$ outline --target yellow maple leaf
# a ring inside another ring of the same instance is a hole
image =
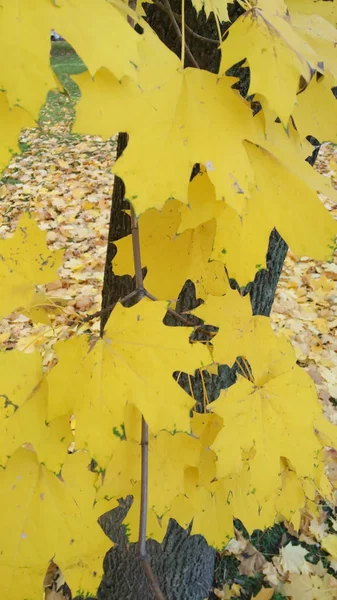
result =
[[[6,468],[0,472],[0,501],[1,511],[6,514],[6,518],[1,520],[0,531],[0,588],[2,596],[14,600],[20,600],[24,597],[38,598],[41,593],[43,577],[48,563],[52,557],[60,567],[64,576],[74,592],[81,590],[96,594],[97,584],[101,576],[103,558],[111,544],[97,525],[97,512],[94,507],[96,474],[89,471],[90,458],[84,452],[67,456],[62,471],[62,480],[39,463],[34,452],[20,447],[10,459]]]
[[[166,527],[170,518],[174,518],[182,527],[187,528],[193,519],[192,530],[192,534],[199,534],[205,536],[209,544],[217,549],[222,550],[234,533],[233,528],[233,511],[231,506],[227,502],[227,490],[224,489],[219,481],[209,485],[208,489],[203,486],[196,486],[187,494],[177,496],[172,505],[172,509],[164,515],[163,523]]]
[[[2,49],[0,61],[0,88],[6,91],[10,107],[18,104],[30,112],[33,117],[37,118],[41,106],[45,100],[48,90],[55,87],[55,82],[49,62],[50,42],[50,32],[53,25],[48,17],[48,4],[52,7],[52,3],[43,3],[38,8],[24,2],[11,3],[11,0],[5,0],[1,7],[0,34]]]
[[[328,573],[322,578],[316,575],[300,574],[293,573],[289,575],[288,581],[281,586],[281,593],[292,598],[292,600],[325,600],[329,598],[333,599],[336,595],[336,588],[334,582],[334,577]]]
[[[335,534],[328,534],[328,535],[324,537],[321,541],[321,545],[323,549],[327,551],[329,554],[335,558],[337,558],[337,535]]]
[[[321,435],[336,443],[336,428],[323,419],[313,383],[309,376],[297,366],[294,351],[288,341],[273,332],[269,321],[266,317],[249,316],[250,309],[248,297],[242,298],[232,290],[221,298],[210,298],[193,312],[209,323],[219,327],[219,331],[212,341],[214,361],[221,364],[232,364],[239,355],[245,357],[251,369],[251,380],[242,377],[217,400],[207,407],[223,418],[224,424],[212,447],[218,456],[218,476],[226,477],[241,470],[243,461],[243,452],[253,449],[254,454],[250,459],[250,470],[259,503],[263,503],[279,485],[281,457],[288,459],[299,477],[318,478],[322,473],[321,443],[314,431],[314,423]],[[268,478],[263,464],[269,466]]]
[[[282,518],[287,520],[292,523],[295,529],[298,530],[300,522],[300,511],[305,505],[306,499],[302,483],[298,478],[295,472],[285,465],[286,461],[282,458],[281,465],[282,463],[281,484],[282,488],[275,501],[275,506],[278,513]]]
[[[215,219],[222,214],[223,206],[223,201],[217,201],[214,187],[208,175],[206,168],[202,165],[200,165],[199,173],[195,176],[189,184],[188,203],[184,204],[180,203],[178,206],[181,218],[177,233],[181,233],[189,229],[194,229],[211,219]]]
[[[15,232],[12,238],[0,241],[0,315],[4,316],[13,310],[23,307],[30,307],[34,298],[35,286],[47,283],[56,278],[56,271],[60,267],[63,253],[62,251],[50,251],[46,245],[46,234],[38,228],[37,224],[26,212],[20,219]]]
[[[230,276],[235,278],[242,284],[254,279],[256,270],[265,266],[265,261],[270,233],[272,228],[271,222],[266,218],[261,221],[260,214],[266,210],[264,205],[262,211],[259,205],[263,199],[261,195],[256,194],[254,198],[238,197],[238,211],[224,201],[217,201],[214,188],[204,167],[201,172],[193,179],[189,186],[188,206],[180,204],[179,209],[181,216],[181,221],[178,232],[183,232],[192,227],[196,227],[213,219],[216,225],[215,236],[211,256],[214,260],[212,264],[215,270],[217,260],[225,264]],[[206,288],[209,293],[214,293],[208,284]],[[226,291],[220,289],[215,293],[220,294]],[[259,236],[256,238],[256,228],[259,228]],[[219,279],[220,271],[216,277]]]
[[[49,391],[49,418],[74,413],[76,420],[76,443],[78,448],[88,448],[99,463],[104,464],[110,457],[116,444],[113,429],[119,429],[124,420],[124,407],[131,404],[138,408],[154,433],[164,429],[189,431],[189,413],[194,401],[173,379],[173,371],[193,372],[197,368],[210,362],[209,351],[200,344],[190,344],[188,340],[190,331],[184,328],[168,327],[161,323],[166,311],[166,303],[145,300],[131,308],[127,308],[117,305],[108,322],[104,338],[97,341],[90,351],[87,336],[80,336],[56,345],[59,362],[48,375]]]
[[[110,69],[120,78],[135,71],[132,63],[137,64],[137,47],[139,36],[115,7],[104,0],[96,0],[94,12],[90,0],[61,0],[57,2],[44,2],[37,7],[22,1],[14,3],[10,0],[5,0],[2,4],[1,11],[0,34],[2,49],[0,61],[0,88],[6,90],[10,106],[18,104],[26,109],[36,118],[49,90],[55,87],[55,80],[49,63],[50,45],[50,32],[53,27],[58,32],[73,46],[88,68],[92,75],[103,65]]]
[[[250,67],[250,79],[249,94],[261,93],[266,99],[271,109],[275,111],[283,123],[287,125],[296,100],[300,77],[307,83],[311,80],[312,73],[317,61],[315,52],[293,29],[286,15],[275,8],[275,4],[270,2],[262,4],[258,3],[238,18],[230,28],[228,37],[222,44],[221,48],[222,54],[220,73],[226,72],[229,68],[242,59],[246,58]]]
[[[236,207],[238,193],[248,189],[248,181],[253,179],[253,173],[243,145],[243,139],[253,137],[255,126],[248,104],[231,88],[232,78],[219,78],[213,73],[190,68],[181,71],[176,68],[166,82],[146,92],[126,77],[120,82],[105,70],[100,71],[93,82],[83,75],[81,88],[83,97],[79,105],[81,119],[76,131],[101,133],[108,138],[120,129],[129,133],[129,145],[115,164],[114,173],[122,178],[126,187],[126,198],[130,200],[139,214],[150,208],[161,208],[167,199],[176,199],[186,203],[188,199],[188,188],[191,171],[194,163],[202,163],[206,168],[215,187],[218,198],[230,198]],[[93,116],[97,111],[101,113],[98,127]],[[139,71],[141,77],[142,69],[140,64]]]
[[[177,433],[173,435],[166,431],[162,431],[156,436],[150,435],[149,442],[148,501],[148,508],[149,514],[154,514],[161,518],[171,507],[176,496],[185,492],[185,471],[188,466],[198,467],[200,451],[200,441],[187,434],[183,433]],[[97,493],[98,509],[102,511],[102,502],[107,496],[117,499],[132,494],[134,498],[133,505],[128,514],[127,521],[130,526],[131,541],[136,541],[138,537],[140,500],[139,488],[141,479],[141,449],[140,444],[127,440],[123,440],[118,445],[107,466],[103,484]],[[165,528],[162,528],[162,537],[165,533]]]
[[[177,298],[186,280],[190,279],[195,283],[197,297],[205,295],[205,288],[210,289],[211,278],[215,279],[218,293],[224,293],[227,287],[223,265],[209,263],[209,258],[212,248],[214,233],[216,224],[214,220],[203,224],[194,229],[190,229],[178,235],[177,230],[180,220],[179,208],[181,203],[174,201],[168,201],[161,211],[154,209],[147,211],[139,217],[139,225],[142,262],[142,266],[148,268],[144,283],[149,292],[159,299],[171,300]],[[115,274],[120,275],[127,273],[134,274],[134,268],[132,246],[132,234],[116,242],[118,251],[113,261],[113,267]],[[155,246],[156,252],[152,252]]]
[[[1,373],[0,390],[0,462],[2,466],[6,464],[8,457],[20,446],[26,443],[32,444],[40,460],[57,473],[67,454],[67,449],[71,439],[68,416],[62,416],[47,424],[47,411],[48,387],[43,379],[42,366],[42,360],[38,352],[27,354],[14,350],[10,352],[0,352],[0,369]]]
[[[324,73],[330,72],[336,80],[337,74],[337,68],[336,59],[337,53],[336,49],[337,39],[337,29],[320,15],[310,15],[292,12],[291,15],[291,21],[295,31],[313,47],[317,54],[318,58],[318,70]],[[319,6],[318,1],[315,6]]]
[[[258,95],[255,97],[262,104],[263,108],[254,118],[260,121],[260,129],[257,128],[259,135],[255,140],[256,146],[267,150],[288,172],[287,180],[291,174],[295,179],[295,183],[299,178],[307,187],[311,188],[310,194],[321,192],[337,203],[337,193],[334,189],[329,178],[322,175],[309,164],[305,159],[312,151],[312,147],[308,142],[300,136],[291,120],[287,130],[283,127],[282,123],[277,121],[275,113],[269,109],[265,99]]]
[[[194,533],[201,533],[218,544],[233,530],[232,511],[224,506],[224,492],[217,488],[210,482],[215,476],[215,455],[208,447],[209,441],[213,439],[219,429],[221,420],[215,415],[195,415],[192,436],[185,433],[177,433],[173,435],[163,430],[157,436],[149,435],[149,458],[148,513],[149,526],[148,535],[160,542],[164,536],[170,516],[178,519],[182,526],[186,526],[194,519]],[[124,521],[128,526],[131,541],[137,541],[139,525],[141,465],[141,448],[139,443],[140,421],[138,419],[136,440],[130,433],[130,425],[137,415],[129,415],[126,427],[126,439],[117,446],[106,468],[103,484],[97,494],[98,510],[105,512],[105,497],[116,498],[130,494],[134,495],[134,502]]]
[[[312,135],[321,142],[326,141],[337,142],[337,99],[333,96],[332,88],[334,85],[334,79],[328,74],[318,79],[314,78],[310,83],[304,93],[299,95],[297,99],[297,104],[293,113],[294,120],[303,139],[308,135]],[[329,113],[329,119],[325,118]],[[336,62],[337,60],[337,51],[336,53]],[[336,41],[337,39],[337,31],[336,33]]]
[[[208,413],[200,413],[194,412],[192,417],[191,426],[193,434],[200,439],[201,443],[203,447],[208,448],[213,442],[222,427],[222,421],[217,415]]]
[[[247,206],[253,210],[255,197],[259,207],[265,206],[264,220],[268,220],[272,228],[274,226],[285,240],[297,257],[309,255],[318,260],[330,260],[335,246],[335,239],[337,232],[337,223],[323,205],[310,181],[305,180],[306,175],[302,178],[282,165],[281,161],[262,149],[252,144],[247,144],[247,151],[254,167],[257,189],[252,191],[252,203]],[[306,164],[310,171],[310,166]]]
[[[287,164],[283,164],[283,159],[288,153],[292,157],[295,153],[295,138],[293,147],[289,142],[289,137],[281,150],[280,144],[284,139],[281,130],[275,131],[276,126],[269,131],[270,139],[268,146],[271,152],[279,154],[280,160],[262,148],[251,144],[245,144],[255,172],[256,187],[251,186],[249,198],[243,197],[241,201],[240,214],[225,202],[216,200],[215,190],[207,174],[204,170],[190,182],[189,206],[180,205],[181,221],[178,231],[185,231],[187,227],[195,227],[212,218],[217,224],[211,257],[216,261],[220,261],[226,265],[229,275],[235,278],[242,285],[254,279],[256,271],[266,266],[266,257],[271,230],[275,227],[290,246],[295,255],[299,257],[307,255],[320,259],[330,259],[337,230],[336,222],[326,210],[319,199],[315,190],[316,180],[311,180],[311,175],[315,173],[306,161],[299,161],[297,153],[295,159],[297,173],[289,169]],[[300,234],[299,223],[303,224],[303,230]],[[306,165],[302,172],[302,162]],[[311,208],[307,210],[309,201]],[[318,231],[318,222],[321,226]],[[255,237],[258,229],[259,235]]]
[[[255,596],[253,596],[253,599],[258,600],[271,600],[274,594],[275,590],[272,588],[262,588],[259,593]]]
[[[228,3],[221,0],[192,0],[192,3],[198,13],[202,10],[204,10],[207,17],[207,19],[212,12],[217,20],[218,19],[221,22],[229,21],[228,10],[227,6]]]
[[[328,2],[325,0],[306,0],[304,3],[303,0],[286,0],[286,3],[289,9],[292,18],[293,13],[309,15],[319,15],[325,19],[334,26],[337,27],[337,9],[336,2]]]
[[[294,467],[298,477],[316,477],[316,469],[322,470],[321,444],[314,433],[312,424],[315,417],[321,410],[317,398],[314,385],[309,376],[298,367],[295,366],[289,370],[270,378],[262,384],[256,378],[254,383],[241,377],[221,398],[211,405],[211,409],[224,419],[224,427],[212,446],[218,457],[218,472],[220,476],[225,476],[240,469],[242,451],[247,448],[254,448],[255,456],[250,461],[251,478],[256,488],[256,496],[261,504],[269,497],[278,484],[281,458],[286,457]]]
[[[9,107],[7,96],[5,92],[0,91],[0,112],[1,134],[0,157],[0,172],[6,167],[13,154],[19,151],[18,144],[18,138],[21,130],[25,127],[30,127],[34,125],[34,121],[29,113],[17,106]]]

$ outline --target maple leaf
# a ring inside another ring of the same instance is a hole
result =
[[[38,597],[41,592],[41,583],[48,563],[52,556],[60,567],[65,578],[74,591],[82,589],[87,592],[96,593],[97,583],[102,572],[102,560],[111,544],[97,525],[98,514],[94,508],[96,475],[88,470],[90,459],[85,453],[77,453],[66,458],[62,471],[62,480],[39,463],[34,452],[20,447],[10,459],[6,468],[0,472],[0,500],[1,510],[6,512],[6,519],[2,519],[0,527],[0,583],[0,588],[3,596],[12,600],[20,600],[24,597]],[[43,531],[43,541],[38,543],[41,537]]]
[[[324,74],[331,73],[336,80],[337,75],[337,67],[336,62],[337,52],[336,48],[337,40],[337,29],[320,15],[308,15],[301,13],[296,13],[292,11],[291,16],[291,22],[296,32],[314,48],[317,53],[318,59],[318,70],[323,71]],[[319,7],[319,2],[315,4]]]
[[[328,552],[333,558],[337,558],[337,535],[335,534],[328,534],[327,536],[322,539],[321,544],[322,548]]]
[[[306,505],[306,498],[302,483],[298,478],[296,474],[289,466],[286,460],[282,459],[281,464],[282,469],[281,476],[281,483],[282,489],[275,501],[275,506],[278,514],[292,524],[296,531],[299,529],[301,515],[300,511]]]
[[[130,200],[138,215],[149,208],[161,208],[167,199],[176,199],[186,203],[191,169],[196,162],[204,164],[217,191],[217,198],[231,198],[235,206],[238,191],[246,190],[253,175],[243,144],[243,139],[252,138],[255,131],[254,123],[248,104],[231,88],[232,80],[228,78],[218,79],[214,73],[188,68],[181,71],[176,69],[169,79],[155,89],[145,92],[129,79],[125,78],[120,82],[105,70],[98,71],[94,82],[82,76],[82,99],[79,106],[81,120],[76,126],[76,132],[88,133],[94,130],[105,137],[109,137],[120,129],[129,133],[129,144],[117,162],[113,172],[124,180],[126,188],[126,198]],[[98,126],[91,115],[101,113]],[[139,67],[140,77],[142,72],[142,63]],[[217,135],[221,128],[222,136]]]
[[[212,12],[215,18],[219,20],[220,22],[224,22],[229,21],[228,9],[227,6],[230,2],[223,2],[220,0],[192,0],[192,3],[198,13],[204,9],[207,19]]]
[[[300,256],[310,255],[319,260],[330,260],[335,244],[335,237],[337,233],[337,223],[323,206],[311,184],[303,178],[297,176],[284,167],[279,160],[259,147],[249,144],[248,153],[255,171],[257,189],[252,192],[252,210],[254,199],[260,208],[265,202],[265,210],[269,213],[265,218],[277,229],[281,236],[285,239],[295,255]]]
[[[221,427],[221,420],[215,415],[193,413],[192,422],[192,436],[182,433],[172,435],[164,431],[155,436],[150,435],[149,444],[148,536],[161,542],[165,533],[170,518],[174,516],[184,528],[193,521],[193,532],[205,535],[210,543],[222,548],[224,540],[233,533],[233,513],[230,506],[225,501],[227,490],[220,484],[211,483],[215,476],[215,454],[208,449]],[[103,485],[99,488],[97,496],[98,510],[102,512],[106,511],[105,500],[133,494],[134,498],[133,504],[124,521],[128,528],[131,541],[138,541],[140,499],[140,438],[141,424],[140,415],[137,411],[127,415],[125,427],[126,441],[122,441],[116,448],[106,468]]]
[[[46,234],[40,230],[35,222],[26,212],[20,219],[15,232],[12,238],[0,241],[0,288],[1,292],[0,305],[0,315],[4,316],[13,310],[22,307],[30,307],[34,300],[35,286],[47,283],[56,278],[56,271],[61,264],[63,254],[61,251],[51,252],[46,245]]]
[[[328,597],[333,598],[336,592],[336,589],[333,576],[327,573],[323,578],[316,575],[298,574],[289,574],[289,582],[284,583],[281,588],[281,592],[289,596],[294,600],[324,600]]]
[[[216,261],[221,261],[226,265],[229,275],[237,280],[242,285],[254,279],[256,270],[266,266],[266,258],[270,234],[274,227],[278,230],[297,256],[310,255],[319,258],[330,257],[337,229],[336,223],[319,200],[315,191],[301,178],[292,173],[270,153],[252,144],[246,146],[255,171],[256,187],[250,187],[250,198],[242,198],[240,214],[225,202],[217,201],[214,188],[207,174],[203,169],[190,183],[189,206],[180,205],[181,221],[178,232],[184,231],[189,227],[197,227],[202,223],[214,219],[216,223],[216,231],[211,257]],[[303,224],[303,235],[299,235],[299,218]],[[317,231],[317,222],[322,223],[322,228]],[[298,218],[294,220],[294,211],[298,211]],[[312,207],[307,211],[308,201]],[[259,218],[262,213],[265,219]],[[274,201],[279,196],[279,202]],[[259,231],[258,238],[255,231]],[[294,228],[296,222],[296,234]],[[270,177],[272,171],[274,176]]]
[[[251,479],[256,483],[256,496],[260,503],[264,502],[278,485],[281,457],[287,458],[295,469],[298,477],[316,477],[315,470],[322,471],[321,445],[314,433],[313,424],[321,415],[314,386],[309,376],[296,366],[294,351],[287,340],[274,334],[268,320],[263,317],[249,317],[249,300],[229,292],[224,298],[210,298],[193,312],[210,323],[207,317],[213,315],[212,323],[220,329],[212,341],[214,361],[220,364],[232,364],[237,356],[245,356],[253,373],[251,381],[242,377],[208,408],[223,418],[224,425],[212,447],[219,457],[217,471],[219,476],[226,477],[242,469],[243,451],[252,450],[253,454],[250,458]],[[269,465],[268,478],[265,472],[265,464]],[[332,429],[327,426],[325,432],[330,434]],[[310,469],[307,460],[311,456]]]
[[[177,298],[186,280],[190,279],[195,283],[197,297],[205,295],[205,288],[209,291],[212,279],[216,280],[217,293],[222,294],[226,289],[224,268],[222,264],[209,263],[209,257],[211,252],[216,224],[214,220],[203,224],[194,229],[190,229],[179,235],[176,234],[180,218],[179,208],[181,203],[174,201],[168,201],[161,211],[154,209],[145,212],[139,219],[139,225],[142,260],[142,266],[147,268],[145,284],[148,289],[156,298],[169,300]],[[122,275],[126,273],[134,274],[134,269],[132,247],[132,234],[116,242],[118,252],[113,261],[113,267],[115,275]],[[153,247],[157,249],[153,254]]]
[[[221,272],[217,265],[218,261],[226,265],[229,275],[242,284],[254,279],[257,268],[265,267],[265,260],[270,233],[273,226],[267,218],[262,221],[259,217],[262,211],[266,216],[266,208],[261,194],[257,194],[253,197],[247,198],[242,198],[239,213],[224,201],[217,201],[214,188],[206,172],[203,168],[200,173],[195,177],[190,184],[189,202],[188,206],[181,204],[179,209],[181,216],[181,222],[177,233],[183,232],[190,227],[199,227],[202,223],[214,220],[216,228],[211,257],[215,260],[211,263],[213,270],[217,269],[213,277],[219,281]],[[208,293],[219,295],[228,290],[220,288],[216,291],[211,292],[210,282],[208,278],[206,288]],[[256,237],[256,230],[258,226],[260,236]]]
[[[150,456],[148,478],[148,512],[151,523],[156,515],[159,520],[171,507],[177,495],[185,493],[185,472],[188,467],[197,467],[199,463],[200,449],[200,441],[184,433],[177,433],[173,435],[163,430],[156,436],[150,435],[149,442],[149,452]],[[116,499],[130,495],[134,495],[134,501],[125,521],[129,525],[130,540],[134,541],[138,539],[140,500],[139,490],[141,479],[141,449],[140,444],[130,440],[120,442],[107,465],[103,483],[97,494],[98,510],[102,511],[102,506],[99,502],[107,497]],[[167,528],[160,526],[158,530],[158,521],[156,527],[152,530],[147,534],[160,542]]]
[[[17,142],[21,129],[25,127],[33,126],[34,122],[31,116],[23,109],[17,106],[9,107],[6,93],[0,90],[0,112],[1,134],[0,157],[0,173],[8,163],[13,154],[14,153],[19,151],[18,142]]]
[[[258,3],[238,18],[230,28],[228,37],[221,45],[222,56],[221,60],[220,73],[224,73],[233,65],[246,58],[250,68],[250,78],[249,95],[257,93],[263,95],[272,109],[286,126],[296,100],[300,77],[308,84],[310,80],[317,61],[314,50],[296,34],[287,18],[286,12],[282,13],[274,9],[274,3]]]
[[[104,0],[97,0],[94,12],[90,0],[62,0],[62,2],[45,2],[37,7],[28,5],[23,1],[15,3],[5,0],[1,7],[0,35],[2,42],[2,50],[0,62],[0,87],[6,91],[10,107],[19,103],[36,118],[49,89],[55,88],[55,80],[49,63],[50,43],[50,32],[53,27],[76,49],[92,75],[103,65],[109,68],[120,78],[127,73],[131,74],[135,71],[131,62],[137,63],[137,53],[138,35],[114,6],[110,5]]]
[[[47,424],[47,410],[48,388],[43,378],[41,357],[37,352],[26,354],[15,350],[11,352],[0,352],[0,369],[2,374],[0,384],[0,463],[4,467],[8,458],[19,446],[27,443],[32,444],[39,457],[51,470],[58,472],[67,454],[67,450],[72,439],[68,417],[62,416]]]
[[[232,508],[228,502],[228,494],[227,489],[223,487],[222,482],[210,483],[207,487],[200,485],[194,485],[187,493],[177,496],[173,501],[171,510],[163,516],[162,525],[166,528],[170,518],[174,518],[184,528],[189,527],[193,519],[192,530],[193,535],[204,535],[210,545],[220,550],[224,548],[228,541],[233,535],[233,518],[235,514]]]
[[[262,588],[259,593],[255,596],[252,597],[256,600],[270,600],[273,598],[275,591],[273,588]]]
[[[189,411],[193,405],[193,400],[173,379],[173,371],[189,372],[210,361],[208,350],[200,344],[190,344],[188,340],[189,330],[164,326],[162,321],[166,311],[166,302],[143,301],[130,309],[117,305],[109,319],[103,339],[98,340],[91,351],[85,335],[55,345],[60,362],[48,375],[49,389],[49,418],[74,413],[76,418],[76,446],[87,448],[100,464],[105,464],[113,452],[113,428],[119,428],[124,420],[124,407],[130,404],[135,405],[143,415],[154,434],[162,429],[175,430],[189,430]]]
[[[47,5],[52,7],[52,3],[45,3],[37,8],[29,5],[24,2],[13,3],[9,0],[5,0],[1,6],[0,35],[2,43],[2,49],[0,61],[0,88],[6,92],[10,108],[19,104],[36,118],[49,90],[56,87],[56,83],[49,62],[51,21],[48,17]]]
[[[293,544],[289,543],[280,549],[280,564],[284,572],[293,573],[297,573],[310,574],[311,570],[310,564],[305,560],[305,556],[308,554],[308,550],[299,545],[294,546]]]
[[[267,150],[288,172],[287,179],[292,175],[294,178],[294,186],[298,185],[299,178],[304,185],[311,187],[310,195],[320,192],[331,198],[332,201],[337,201],[337,194],[328,178],[323,176],[308,163],[305,159],[312,150],[312,146],[308,144],[307,140],[302,140],[291,119],[287,131],[283,126],[276,118],[275,112],[269,110],[265,100],[261,96],[257,95],[254,97],[261,102],[263,109],[254,118],[261,121],[261,127],[258,129],[259,135],[255,142],[257,147]],[[251,144],[249,147],[254,148]]]
[[[292,18],[293,13],[301,13],[307,15],[319,15],[325,19],[334,26],[337,27],[337,7],[335,1],[329,2],[325,0],[307,0],[304,2],[301,0],[286,0],[286,3],[289,9]]]
[[[224,419],[223,429],[212,446],[218,457],[218,475],[225,476],[239,470],[242,462],[242,451],[253,448],[254,455],[250,461],[251,476],[256,486],[256,495],[260,503],[264,502],[278,485],[281,457],[286,457],[296,471],[298,477],[316,477],[316,469],[322,471],[323,460],[321,454],[321,446],[313,430],[313,420],[320,410],[314,386],[309,376],[295,365],[291,370],[282,373],[273,377],[261,384],[258,378],[253,383],[241,377],[233,387],[211,406],[212,410]],[[310,455],[310,468],[307,461]],[[268,473],[265,472],[268,464]]]
[[[319,79],[314,78],[310,83],[304,94],[300,94],[293,114],[296,125],[303,140],[307,135],[311,135],[321,141],[328,140],[337,143],[337,120],[336,116],[337,110],[337,100],[333,94],[332,89],[334,82],[331,75],[327,74]],[[331,118],[325,119],[328,112]],[[336,41],[337,39],[337,31],[336,33]]]

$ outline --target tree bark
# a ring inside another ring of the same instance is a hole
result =
[[[213,581],[214,563],[214,551],[200,535],[190,535],[189,531],[182,528],[171,519],[162,545],[152,539],[147,541],[147,552],[161,590],[168,600],[192,599],[197,600],[206,598]],[[104,575],[98,591],[98,600],[154,600],[155,597],[145,576],[138,555],[137,544],[129,544],[121,524],[131,505],[133,499],[129,496],[126,500],[122,500],[119,507],[100,520],[105,533],[117,544],[107,554],[104,561]]]
[[[125,191],[124,181],[115,175],[110,215],[107,249],[105,264],[102,296],[100,330],[102,335],[107,321],[115,304],[134,289],[135,285],[134,277],[126,275],[122,276],[118,276],[113,273],[112,265],[112,261],[117,251],[114,242],[131,233],[131,229],[130,216],[124,211],[130,208],[129,203],[124,199]],[[117,150],[117,159],[127,146],[128,136],[125,132],[118,135]],[[131,306],[132,300],[126,305]]]
[[[190,531],[182,529],[175,521],[171,520],[162,545],[148,539],[147,548],[150,562],[163,592],[168,600],[202,600],[208,596],[214,578],[215,551],[210,548],[203,537],[190,535]],[[103,529],[116,544],[107,554],[104,563],[104,574],[98,593],[98,600],[152,600],[154,596],[139,562],[136,545],[128,543],[121,523],[129,508],[131,499],[120,500],[120,507],[102,517],[100,521]],[[111,212],[108,247],[105,269],[102,302],[103,313],[101,323],[102,333],[110,311],[109,307],[135,288],[135,279],[129,276],[118,277],[113,274],[111,262],[116,252],[113,242],[130,233],[130,219],[122,210],[128,207],[124,199],[124,184],[117,176],[114,185]],[[253,314],[269,316],[271,310],[277,285],[287,251],[286,244],[275,229],[271,232],[266,259],[267,267],[257,273],[254,282],[249,283],[241,292],[250,295]],[[171,49],[180,56],[180,42],[168,14],[155,4],[146,4],[145,8],[148,22],[160,38]],[[220,55],[216,44],[199,39],[186,30],[186,41],[195,59],[202,68],[214,72],[218,71]],[[226,389],[235,382],[238,365],[221,365],[217,376],[205,373],[204,379],[209,402],[217,398],[221,389]],[[190,0],[185,0],[185,21],[193,31],[202,36],[216,40],[218,36],[213,15],[207,19],[203,10],[198,16]],[[200,303],[195,296],[195,288],[192,282],[187,281],[179,297],[177,310],[189,310]],[[193,392],[196,399],[196,410],[203,411],[203,394],[200,373],[196,372],[192,380]],[[241,94],[246,96],[249,85],[249,70],[239,69],[240,80],[238,86]],[[127,144],[127,134],[120,134],[118,142],[118,157]],[[241,6],[229,5],[232,21],[242,12]],[[181,0],[171,0],[172,11],[180,14]],[[190,382],[180,376],[179,383],[190,393]],[[224,24],[221,29],[223,34],[230,24]],[[167,315],[167,324],[174,324],[171,317]],[[190,66],[190,59],[186,55],[186,66]],[[232,287],[239,287],[235,281],[231,280]]]

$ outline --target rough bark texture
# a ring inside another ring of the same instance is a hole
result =
[[[214,573],[215,553],[201,536],[192,536],[171,520],[162,545],[150,540],[146,543],[152,567],[167,600],[203,600],[208,594],[212,585]],[[104,563],[104,576],[98,591],[98,600],[152,600],[154,596],[144,575],[138,558],[136,545],[128,543],[121,523],[130,505],[130,498],[120,502],[120,507],[101,518],[102,528],[117,545],[107,553]],[[102,308],[110,307],[135,288],[133,277],[116,277],[111,270],[111,261],[115,254],[114,241],[130,233],[130,221],[123,211],[127,206],[124,200],[124,185],[116,176],[112,203],[107,260],[105,270]],[[254,279],[241,293],[249,293],[254,314],[269,316],[287,248],[284,241],[274,229],[271,233],[267,257],[267,269],[261,270]],[[175,52],[180,55],[180,44],[168,15],[158,5],[145,5],[148,21],[163,42]],[[217,73],[220,56],[216,44],[198,39],[186,31],[186,40],[194,56],[201,68]],[[243,367],[239,357],[235,365],[220,366],[218,375],[205,374],[204,378],[209,402],[216,399],[222,389],[227,388],[235,382],[237,370]],[[196,33],[214,40],[218,39],[214,18],[206,19],[204,12],[197,15],[190,0],[186,0],[185,16],[186,22]],[[180,295],[177,311],[191,309],[199,304],[193,283],[189,281],[185,285]],[[198,411],[203,411],[203,394],[200,373],[196,372],[191,381]],[[240,77],[238,85],[241,94],[246,96],[249,84],[249,71],[238,67],[237,72]],[[118,155],[124,150],[127,140],[126,134],[119,134]],[[234,19],[243,10],[237,5],[228,5]],[[190,394],[190,385],[187,377],[182,376],[178,381]],[[181,0],[171,0],[173,12],[180,14]],[[102,332],[110,311],[106,309],[102,317]],[[179,325],[171,316],[167,315],[166,324]],[[231,285],[238,288],[237,283],[232,279]],[[190,65],[186,56],[186,66]],[[227,30],[224,24],[222,31]]]
[[[284,261],[287,253],[288,247],[284,240],[274,228],[270,236],[268,249],[266,259],[267,269],[263,269],[257,272],[253,283],[248,284],[243,293],[249,293],[253,312],[254,315],[260,315],[269,316],[271,311],[278,282],[281,274]]]
[[[160,586],[167,599],[178,600],[184,598],[201,599],[207,596],[213,580],[214,562],[214,550],[208,546],[204,538],[199,535],[190,536],[189,532],[181,528],[175,521],[171,519],[162,545],[153,540],[147,540],[147,551]],[[103,518],[102,526],[105,532],[116,544],[107,554],[104,561],[104,567],[105,573],[98,591],[98,600],[116,599],[121,600],[151,600],[155,598],[148,582],[143,573],[135,544],[128,544],[124,531],[120,525],[133,501],[129,496],[114,512],[114,520]]]
[[[129,203],[124,200],[125,188],[122,179],[116,176],[114,180],[114,184],[110,216],[107,251],[105,264],[103,289],[102,298],[101,335],[112,309],[118,300],[126,295],[134,289],[134,278],[130,276],[116,276],[111,267],[113,258],[116,254],[116,247],[113,243],[126,235],[130,234],[131,230],[130,217],[124,210],[129,208]],[[126,133],[120,133],[118,137],[117,150],[117,157],[119,157],[127,146],[128,137]]]

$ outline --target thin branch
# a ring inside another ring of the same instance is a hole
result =
[[[148,447],[149,443],[148,436],[148,427],[143,417],[142,418],[142,428],[141,445],[142,449],[141,456],[141,500],[140,515],[139,538],[139,555],[142,560],[146,560],[147,553],[146,552],[146,527],[148,503],[148,462]]]
[[[139,234],[138,221],[134,209],[131,204],[131,230],[133,251],[133,255],[135,272],[136,284],[136,288],[140,298],[144,296],[144,290],[142,270],[141,262],[140,241]]]
[[[100,310],[95,313],[91,314],[87,316],[82,319],[81,320],[82,323],[88,322],[98,317],[99,317],[106,312],[110,311],[109,310],[114,308],[118,302],[122,303],[130,299],[139,293],[139,291],[137,288],[119,300],[110,305],[109,305],[103,309]]]
[[[164,0],[167,11],[170,17],[171,21],[179,39],[180,40],[182,41],[182,34],[178,24],[173,13],[169,0]],[[189,48],[186,42],[185,41],[185,46],[186,54],[190,59],[192,63],[196,68],[200,68],[200,67]]]
[[[175,309],[168,308],[167,311],[183,323],[184,325],[191,326],[191,324],[186,317],[183,316],[174,310]],[[145,289],[144,291],[144,295],[153,301],[157,301],[159,300]]]
[[[214,45],[219,46],[219,44],[218,40],[204,36],[201,35],[196,32],[190,27],[185,23],[185,28],[192,36],[201,41],[214,44]],[[174,13],[175,18],[181,22],[181,17],[178,13]]]
[[[159,586],[147,556],[146,545],[146,527],[148,503],[148,456],[149,438],[148,427],[143,416],[142,416],[141,462],[141,500],[140,517],[139,540],[139,554],[143,569],[157,600],[166,600]]]
[[[181,61],[182,69],[184,69],[185,61],[185,48],[186,44],[185,37],[185,0],[181,0],[181,17],[182,15],[181,30],[182,35],[181,44]]]
[[[201,35],[196,32],[190,27],[185,23],[185,28],[192,36],[201,41],[214,44],[218,46],[219,44],[218,40],[217,40],[204,36]],[[164,12],[169,15],[169,12],[167,8],[158,0],[152,0],[152,3],[159,8]],[[172,12],[176,20],[180,22],[182,21],[182,16],[177,13],[173,11]]]
[[[141,503],[140,514],[139,537],[139,555],[144,572],[154,593],[157,600],[165,600],[152,569],[150,562],[147,556],[146,547],[147,516],[148,506],[148,441],[149,435],[148,430],[148,426],[143,416],[142,417],[141,448]],[[141,255],[138,222],[135,211],[131,204],[131,229],[136,285],[136,292],[139,299],[143,298],[145,294],[141,262]]]
[[[210,0],[211,6],[213,13],[217,30],[219,41],[219,46],[221,46],[222,42],[222,37],[220,23],[218,15],[215,10],[214,3],[213,5],[213,0]]]

